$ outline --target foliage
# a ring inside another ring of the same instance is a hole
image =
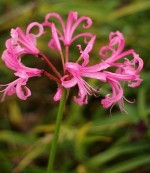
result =
[[[127,46],[135,49],[144,60],[145,66],[142,74],[143,82],[142,86],[138,89],[132,90],[126,90],[126,95],[129,100],[135,100],[134,104],[126,103],[127,115],[120,112],[118,108],[114,107],[111,111],[103,109],[99,102],[99,100],[91,97],[89,105],[80,106],[75,103],[69,98],[66,109],[61,128],[55,163],[55,167],[56,173],[121,173],[126,172],[133,173],[137,172],[142,173],[146,173],[150,172],[150,150],[149,146],[150,140],[150,109],[149,105],[150,97],[149,91],[150,85],[150,63],[148,56],[150,53],[149,45],[150,35],[149,36],[150,25],[149,21],[150,15],[150,1],[148,0],[90,0],[78,0],[74,1],[64,0],[49,0],[19,1],[8,0],[4,1],[0,1],[0,37],[1,41],[0,54],[4,49],[5,40],[9,37],[10,28],[19,26],[25,28],[29,22],[36,21],[42,21],[48,12],[58,12],[65,17],[70,10],[77,10],[80,15],[89,15],[93,20],[92,32],[98,34],[96,44],[94,45],[93,62],[99,61],[98,56],[98,52],[101,46],[108,42],[108,35],[110,31],[120,30],[126,38]],[[45,77],[41,79],[34,79],[28,83],[29,87],[34,89],[31,97],[26,101],[20,101],[14,96],[8,99],[0,105],[0,163],[0,172],[5,173],[26,173],[41,173],[45,172],[47,164],[49,152],[49,147],[55,127],[55,122],[58,104],[53,102],[53,92],[56,87],[54,83],[49,83]],[[12,72],[6,69],[4,64],[0,59],[0,82],[6,83],[12,79]],[[45,45],[48,38],[43,37],[38,46],[44,51],[51,54],[51,59],[59,68],[59,60],[55,51],[50,52]],[[35,66],[35,60],[27,56],[24,61],[30,66]],[[72,58],[78,56],[76,47],[72,47]],[[36,62],[42,67],[44,64],[40,61]],[[102,87],[107,91],[107,86]]]

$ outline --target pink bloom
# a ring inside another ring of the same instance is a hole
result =
[[[88,84],[83,77],[86,78],[85,77],[97,79],[101,82],[107,82],[110,86],[112,90],[112,94],[107,94],[105,98],[101,102],[104,108],[107,108],[112,106],[116,103],[118,103],[120,109],[124,111],[123,101],[124,97],[123,92],[123,88],[121,82],[127,82],[129,87],[135,87],[139,85],[141,83],[142,79],[141,80],[139,74],[143,67],[143,62],[139,55],[137,54],[132,50],[130,50],[123,52],[124,46],[125,44],[124,39],[121,33],[117,31],[118,32],[112,33],[110,35],[110,42],[108,46],[103,47],[100,51],[100,55],[102,55],[105,59],[103,60],[98,64],[91,66],[86,66],[89,60],[88,53],[89,53],[91,49],[89,49],[89,44],[93,45],[94,43],[94,38],[90,41],[86,48],[85,48],[83,52],[80,47],[81,58],[82,57],[83,57],[83,61],[82,65],[80,65],[76,63],[72,63],[70,62],[65,64],[65,68],[69,73],[62,78],[62,85],[66,88],[70,88],[76,85],[78,86],[79,90],[78,97],[74,97],[74,101],[81,105],[82,104],[87,104],[88,100],[88,95],[95,95],[98,91]],[[110,72],[108,67],[112,67],[116,68],[115,72]],[[125,57],[129,55],[132,55],[133,59],[130,60]],[[112,53],[109,57],[108,51],[109,51],[113,52]],[[117,43],[117,47],[115,50],[114,46],[116,46]],[[123,60],[120,62],[117,61],[121,59]]]
[[[101,104],[102,104],[104,108],[108,108],[112,106],[116,103],[118,103],[119,107],[121,111],[124,111],[123,98],[124,98],[123,95],[123,89],[120,83],[116,80],[109,78],[108,77],[107,81],[110,85],[112,89],[112,94],[108,94],[104,97],[106,98],[101,100]]]
[[[18,69],[16,69],[15,77],[16,76],[20,77],[19,78],[12,82],[8,84],[4,85],[0,85],[0,87],[6,87],[6,88],[0,91],[0,92],[4,92],[2,99],[2,101],[4,100],[6,95],[11,95],[16,93],[19,98],[23,100],[25,100],[31,95],[31,91],[25,86],[27,82],[30,77],[40,76],[42,72],[42,70],[38,70],[40,69],[26,67],[19,62],[18,65]]]
[[[13,41],[10,39],[6,41],[6,46],[7,48],[4,52],[2,56],[3,61],[5,62],[6,66],[16,72],[13,74],[18,77],[20,77],[19,78],[12,82],[8,84],[4,85],[0,85],[0,87],[4,87],[6,88],[0,91],[0,92],[4,92],[2,99],[2,101],[4,100],[6,95],[11,95],[16,93],[19,98],[23,100],[25,100],[31,95],[31,91],[25,86],[27,82],[30,77],[40,76],[42,72],[42,70],[35,68],[26,67],[26,66],[22,64],[20,56],[21,56],[20,51],[21,53],[22,49],[19,45],[13,46],[11,41]]]
[[[106,63],[110,66],[118,66],[117,60],[121,60],[120,59],[129,55],[132,55],[134,59],[134,63],[139,63],[139,68],[138,66],[139,70],[137,71],[141,71],[141,70],[143,67],[143,62],[141,58],[139,58],[139,56],[133,51],[135,50],[129,49],[131,50],[123,51],[123,50],[125,46],[125,41],[123,35],[118,31],[114,32],[111,32],[109,36],[109,41],[110,41],[108,45],[105,46],[100,49],[99,54],[105,61],[105,63]]]
[[[17,52],[18,54],[22,49],[18,46],[14,48],[13,47],[11,43],[11,40],[10,39],[6,41],[6,46],[8,49],[3,52],[2,59],[5,63],[7,67],[15,71],[16,71],[15,75],[21,77],[23,73],[26,74],[28,75],[26,76],[36,76],[40,74],[41,72],[42,71],[35,68],[30,68],[25,66],[21,63],[21,59],[20,56],[17,56]],[[20,72],[20,76],[19,74]]]
[[[6,45],[7,48],[6,51],[11,52],[14,48],[15,53],[18,54],[32,54],[37,55],[39,52],[38,48],[36,46],[36,38],[41,36],[43,33],[43,26],[40,24],[36,22],[32,22],[34,23],[29,24],[26,30],[26,34],[24,34],[20,27],[18,27],[15,29],[11,29],[11,38],[7,40]],[[38,34],[34,34],[30,33],[30,30],[35,26],[37,26],[39,30]],[[8,46],[8,40],[10,40]]]
[[[142,81],[142,79],[140,79],[139,74],[141,71],[143,67],[143,61],[139,56],[139,55],[135,53],[135,51],[131,49],[126,51],[123,51],[125,45],[125,41],[123,35],[118,31],[116,32],[114,32],[110,33],[109,40],[110,38],[110,43],[106,46],[105,46],[100,49],[100,54],[105,60],[101,62],[104,63],[108,65],[108,67],[116,67],[116,73],[122,75],[134,75],[134,80],[133,78],[131,83],[131,81],[128,82],[130,82],[129,86],[131,87],[135,87],[139,85]],[[131,56],[133,57],[131,60],[127,59],[127,56]],[[108,52],[110,51],[113,53],[108,57],[106,56],[110,53]],[[119,62],[117,61],[121,59],[125,60],[123,62]],[[102,70],[101,66],[102,66],[100,62],[100,69]],[[115,50],[114,46],[118,46],[117,47]],[[97,68],[98,70],[98,67]]]
[[[89,70],[88,67],[84,67],[76,63],[72,63],[70,62],[65,64],[65,68],[70,74],[71,75],[66,75],[61,79],[62,81],[62,86],[66,88],[70,88],[76,86],[74,85],[78,85],[79,90],[78,97],[74,97],[74,101],[81,105],[83,104],[87,104],[88,95],[92,95],[97,92],[96,89],[95,89],[86,82],[82,77],[85,77],[97,79],[104,82],[106,81],[106,77],[105,73],[95,71],[94,66],[92,72],[92,68],[91,66]]]
[[[4,92],[2,99],[3,102],[4,100],[6,96],[6,95],[10,96],[16,93],[19,98],[23,100],[26,100],[31,94],[31,93],[30,89],[25,86],[27,81],[29,80],[26,78],[19,78],[14,81],[8,84],[4,85],[0,85],[0,87],[6,87],[6,88],[0,91],[0,92]]]
[[[136,76],[134,74],[126,75],[114,73],[106,71],[104,71],[105,75],[106,75],[107,81],[110,86],[112,90],[112,94],[107,94],[104,99],[101,100],[101,103],[105,109],[106,108],[113,106],[116,103],[118,103],[119,107],[121,111],[124,111],[124,105],[123,100],[128,100],[126,99],[125,99],[124,94],[123,88],[121,82],[121,81],[128,82],[128,83],[132,82],[133,79],[133,82],[136,78]]]
[[[0,87],[6,87],[6,88],[0,91],[0,92],[4,92],[2,99],[2,101],[4,100],[6,95],[11,95],[16,93],[19,98],[23,100],[25,100],[31,95],[31,91],[25,86],[27,82],[30,77],[40,76],[42,72],[43,71],[35,68],[33,68],[25,67],[25,66],[20,63],[22,62],[18,62],[18,64],[17,63],[16,64],[14,62],[14,65],[16,65],[16,67],[17,68],[17,65],[18,65],[18,69],[15,69],[17,70],[16,71],[15,76],[18,76],[19,78],[12,82],[8,84],[4,85],[0,85]],[[13,64],[13,62],[11,63]]]
[[[51,27],[52,29],[52,40],[50,42],[54,43],[52,47],[50,43],[50,45],[53,49],[54,47],[58,50],[58,45],[57,34],[59,39],[60,40],[61,40],[65,46],[70,46],[72,42],[76,40],[77,38],[82,37],[92,37],[92,34],[88,32],[83,32],[74,36],[74,33],[78,26],[84,21],[88,22],[87,23],[86,25],[84,24],[83,23],[83,28],[88,28],[92,25],[92,21],[89,17],[83,16],[79,18],[77,12],[69,12],[68,17],[66,23],[66,25],[60,15],[56,13],[51,13],[47,14],[46,19],[45,17],[45,22],[42,24],[45,26]],[[55,32],[54,25],[48,20],[53,17],[56,18],[60,23],[62,28],[62,32],[58,29],[57,28]],[[54,45],[55,43],[55,46]]]
[[[9,46],[9,51],[5,50],[2,56],[2,59],[5,63],[7,67],[15,71],[16,72],[15,75],[19,77],[24,77],[28,76],[26,77],[39,76],[41,74],[41,70],[35,68],[31,68],[27,67],[26,66],[22,64],[21,59],[21,58],[16,56],[16,52],[18,51],[17,47],[13,50],[11,51],[12,46],[10,42],[11,42],[11,40],[7,40],[6,45],[8,48]]]

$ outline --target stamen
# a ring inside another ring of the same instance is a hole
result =
[[[101,93],[97,92],[97,90],[92,87],[86,82],[84,80],[84,86],[86,90],[89,95],[95,95],[93,96],[98,97],[100,96],[95,94],[99,94]]]
[[[79,63],[82,59],[82,57],[80,55],[79,57],[75,63]]]
[[[123,96],[123,99],[129,103],[133,104],[134,102],[135,104],[135,98],[133,101],[129,101],[126,97]]]

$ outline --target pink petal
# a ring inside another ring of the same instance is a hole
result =
[[[93,47],[95,39],[96,39],[96,35],[95,37],[94,35],[88,43],[85,49],[83,50],[82,51],[81,45],[78,45],[80,51],[81,57],[82,57],[84,61],[83,60],[82,66],[86,66],[88,64],[89,60],[89,54],[91,51]]]
[[[112,106],[113,104],[118,103],[119,103],[120,107],[120,109],[124,110],[123,109],[123,104],[122,106],[123,102],[122,103],[123,95],[123,90],[120,84],[118,84],[120,83],[116,81],[111,79],[108,79],[108,83],[109,83],[112,89],[112,95],[108,94],[109,95],[106,95],[105,99],[103,99],[101,100],[101,104],[102,104],[104,108],[108,108]]]
[[[42,24],[41,24],[37,22],[33,22],[29,24],[26,30],[26,35],[29,35],[31,30],[34,26],[37,26],[38,28],[38,33],[36,34],[32,34],[36,37],[40,37],[44,32],[44,30]]]
[[[49,43],[49,47],[56,49],[59,51],[61,51],[61,47],[57,32],[55,25],[55,24],[52,23],[51,25],[52,33],[52,37],[53,37]]]
[[[79,88],[78,97],[74,96],[74,101],[78,103],[80,105],[87,104],[88,102],[88,95],[84,86],[82,82],[83,81],[78,80],[78,86]]]
[[[74,76],[72,79],[66,80],[69,76],[70,75],[65,75],[65,76],[61,78],[62,86],[64,86],[66,88],[70,88],[76,85],[77,84],[77,80]]]
[[[16,93],[19,98],[23,100],[26,100],[31,94],[31,93],[30,89],[25,86],[27,81],[28,80],[20,79],[21,80],[17,83],[16,88]]]
[[[118,31],[114,32],[111,32],[109,36],[110,41],[109,44],[101,48],[99,52],[99,55],[104,58],[108,58],[107,62],[108,60],[111,63],[117,60],[118,58],[117,56],[121,53],[124,48],[125,42],[122,34]],[[108,57],[109,53],[110,50],[112,53],[110,57]],[[117,44],[117,48],[115,50],[114,46],[116,46]]]
[[[57,13],[50,13],[46,15],[44,25],[48,25],[49,23],[51,24],[52,23],[48,21],[50,20],[49,19],[53,17],[57,19],[60,23],[62,27],[64,34],[65,32],[65,25],[63,20],[59,14]],[[49,25],[49,26],[50,26],[50,25]]]
[[[66,45],[67,43],[69,46],[71,39],[73,33],[70,32],[72,28],[73,22],[75,22],[76,21],[78,17],[78,13],[76,12],[71,12],[73,11],[69,12],[67,20],[64,34],[65,38]]]

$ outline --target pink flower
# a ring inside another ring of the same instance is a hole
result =
[[[129,86],[131,87],[135,87],[139,85],[142,81],[142,79],[140,79],[139,74],[141,71],[143,67],[143,61],[136,52],[132,49],[125,51],[123,51],[125,45],[125,41],[123,35],[118,31],[116,32],[111,32],[109,37],[110,41],[110,43],[106,46],[102,47],[100,50],[100,55],[104,58],[106,58],[101,62],[108,65],[108,67],[116,67],[116,73],[122,75],[130,75],[134,76],[134,80],[133,78],[131,83],[131,81],[128,82],[130,82]],[[131,60],[127,59],[127,55],[128,56],[134,57]],[[113,53],[108,57],[106,56],[110,53],[108,52],[110,51]],[[121,61],[117,61],[121,59],[125,61],[119,62]],[[118,46],[117,47],[115,50],[114,46]],[[100,69],[102,70],[101,66]],[[102,67],[101,63],[100,64]],[[98,70],[98,67],[97,68]]]
[[[4,87],[6,88],[0,91],[0,92],[4,92],[2,99],[2,101],[4,100],[6,95],[11,95],[16,93],[19,98],[23,100],[25,100],[31,95],[31,91],[25,86],[29,78],[32,77],[40,76],[42,72],[42,70],[35,68],[26,67],[26,66],[22,64],[21,59],[21,53],[19,52],[24,52],[23,48],[20,47],[20,45],[15,45],[17,46],[12,45],[12,41],[13,40],[9,39],[6,41],[6,45],[7,49],[3,52],[2,58],[8,68],[13,69],[11,70],[15,71],[14,75],[18,77],[20,77],[19,78],[12,82],[8,84],[4,85],[0,85],[0,87]]]
[[[68,74],[63,77],[62,76],[61,82],[62,80],[62,86],[66,88],[70,88],[76,85],[79,87],[78,97],[74,97],[74,101],[81,105],[83,104],[87,104],[88,100],[88,95],[97,95],[95,94],[99,92],[98,91],[88,84],[83,78],[87,77],[99,80],[100,82],[104,82],[109,84],[112,90],[112,94],[107,94],[105,98],[101,102],[104,108],[107,108],[112,106],[116,103],[118,103],[119,107],[123,112],[124,108],[123,103],[124,96],[123,91],[122,82],[127,82],[129,87],[135,87],[139,85],[141,83],[142,79],[141,80],[139,74],[143,67],[143,62],[139,55],[134,52],[134,50],[130,50],[123,52],[124,46],[125,44],[124,39],[121,33],[117,31],[118,32],[112,33],[110,35],[110,42],[108,46],[104,46],[100,51],[100,55],[102,55],[105,59],[103,60],[98,64],[91,66],[86,66],[89,60],[89,59],[88,55],[91,50],[90,48],[89,50],[89,45],[93,46],[94,42],[94,38],[90,41],[86,48],[82,51],[80,47],[81,58],[82,57],[83,58],[83,62],[81,66],[77,63],[73,63],[69,62],[65,64],[65,68],[68,73]],[[108,69],[111,67],[117,68],[116,69],[113,73]],[[132,55],[133,59],[130,60],[125,56],[129,56],[127,55]],[[113,52],[112,53],[109,57],[109,51]],[[117,47],[115,50],[114,46],[116,46],[117,43]],[[123,60],[120,62],[117,61],[121,59]]]
[[[6,88],[0,91],[0,92],[4,92],[2,99],[2,101],[4,100],[6,95],[11,95],[16,93],[19,98],[23,100],[25,100],[31,95],[31,91],[25,86],[29,78],[32,77],[40,76],[42,72],[43,71],[35,68],[32,68],[26,67],[20,62],[18,62],[18,64],[14,62],[12,62],[12,64],[14,63],[14,69],[16,66],[16,71],[15,76],[18,76],[19,78],[12,82],[8,84],[4,85],[0,85],[0,87],[6,87]],[[17,68],[18,65],[18,70]]]
[[[0,87],[6,87],[6,88],[0,91],[0,92],[4,92],[2,99],[2,101],[4,100],[6,95],[12,95],[16,93],[19,98],[23,100],[25,100],[31,95],[31,91],[25,86],[27,82],[30,77],[40,76],[42,72],[42,70],[38,70],[40,69],[26,67],[20,63],[18,63],[18,70],[16,69],[15,77],[16,76],[20,77],[19,78],[12,82],[8,84],[2,85],[0,85]]]
[[[76,63],[72,63],[70,62],[65,64],[65,68],[70,74],[71,75],[66,75],[61,79],[62,83],[62,86],[66,88],[70,88],[76,86],[74,85],[78,85],[79,90],[78,97],[74,97],[74,101],[81,105],[83,104],[87,104],[88,95],[94,95],[98,91],[95,89],[86,82],[82,77],[85,77],[97,79],[104,82],[106,81],[106,77],[105,73],[95,71],[94,67],[90,66],[88,69],[88,67],[84,67]]]
[[[2,56],[2,60],[5,62],[6,66],[14,71],[15,71],[15,75],[19,77],[24,77],[28,76],[26,77],[39,76],[41,74],[41,70],[40,70],[36,68],[32,68],[26,67],[26,66],[22,64],[20,56],[17,56],[16,52],[19,50],[18,47],[16,47],[13,49],[11,44],[11,40],[9,38],[6,43],[6,47],[10,48],[9,49],[4,51]]]
[[[123,35],[118,31],[114,32],[111,32],[109,36],[109,41],[110,41],[108,45],[105,46],[100,49],[99,54],[105,61],[105,63],[106,63],[110,66],[118,66],[118,65],[120,66],[117,61],[124,57],[129,56],[127,55],[132,55],[134,59],[133,62],[134,63],[139,63],[138,72],[143,68],[143,60],[140,58],[139,57],[134,51],[135,50],[129,49],[131,50],[123,51],[123,50],[125,46],[125,41]],[[111,52],[111,56],[110,54]]]
[[[37,55],[39,52],[38,48],[36,46],[36,38],[41,36],[43,33],[43,26],[40,24],[36,22],[32,22],[34,23],[29,24],[26,30],[26,34],[24,34],[20,27],[18,27],[15,29],[11,29],[11,38],[7,40],[6,45],[7,48],[6,51],[11,52],[14,48],[15,53],[18,54],[30,54]],[[37,26],[39,30],[38,34],[34,34],[30,33],[30,30],[35,26]],[[8,44],[9,41],[9,46]]]
[[[104,108],[108,108],[112,106],[116,103],[118,103],[119,107],[121,111],[124,111],[123,98],[124,98],[123,93],[123,89],[120,83],[118,82],[120,81],[114,80],[112,77],[112,79],[108,77],[107,80],[107,81],[111,87],[112,89],[112,94],[108,94],[104,97],[106,98],[101,100],[101,104],[102,104]]]
[[[100,51],[100,55],[104,58],[105,58],[104,62],[110,67],[114,67],[117,69],[114,73],[106,71],[104,72],[107,76],[107,81],[110,85],[112,89],[112,94],[107,95],[101,102],[104,107],[107,108],[113,105],[117,102],[121,110],[124,110],[123,103],[123,99],[125,99],[123,95],[123,88],[121,84],[121,81],[125,81],[127,82],[129,87],[133,87],[133,88],[138,86],[141,84],[142,80],[139,75],[143,67],[143,61],[139,56],[139,55],[135,53],[132,49],[125,51],[123,51],[125,44],[125,42],[122,34],[119,31],[110,33],[109,39],[110,37],[110,41],[108,45],[103,47]],[[131,60],[127,59],[127,56],[131,56],[133,57]],[[106,56],[110,53],[108,52],[110,51],[113,53],[108,57]],[[125,61],[121,61],[123,62],[117,61],[121,59]],[[115,50],[114,46],[118,46]]]
[[[114,73],[106,71],[104,71],[104,72],[106,76],[107,81],[106,81],[110,86],[112,90],[112,94],[107,94],[104,99],[101,100],[101,104],[102,104],[104,108],[108,108],[112,106],[116,103],[118,103],[119,107],[121,111],[125,111],[124,109],[124,105],[123,100],[128,100],[126,99],[125,99],[124,94],[122,83],[121,83],[122,81],[127,82],[131,82],[132,80],[134,81],[136,77],[135,76],[134,74],[126,75]]]
[[[26,74],[28,75],[26,76],[36,76],[40,74],[41,72],[42,71],[35,68],[30,68],[25,66],[21,63],[21,59],[19,53],[22,49],[19,46],[13,47],[11,43],[11,40],[10,39],[6,41],[6,45],[7,49],[3,52],[2,59],[5,62],[6,66],[14,71],[16,71],[15,75],[21,77],[23,73]]]
[[[92,25],[92,21],[89,17],[83,16],[79,18],[77,12],[69,12],[68,17],[66,23],[66,25],[60,15],[56,13],[49,13],[45,18],[45,22],[42,24],[45,26],[51,27],[52,31],[52,38],[50,42],[51,43],[53,43],[53,45],[49,44],[50,47],[53,48],[55,47],[58,51],[58,44],[57,34],[60,41],[61,40],[65,46],[70,46],[72,42],[76,40],[77,38],[82,37],[92,37],[92,34],[88,32],[84,32],[80,33],[75,36],[74,37],[74,33],[78,26],[84,21],[88,22],[87,23],[86,25],[84,24],[83,23],[83,28],[88,28]],[[56,18],[60,23],[62,28],[62,33],[59,29],[55,29],[55,28],[52,22],[49,21],[50,17],[51,19],[52,17]]]
[[[0,92],[4,92],[3,96],[1,101],[5,101],[4,100],[6,96],[6,95],[10,96],[16,93],[19,98],[23,100],[26,100],[31,94],[31,93],[30,89],[25,86],[28,80],[28,78],[19,78],[14,81],[8,84],[4,85],[0,85],[0,87],[4,87],[6,88],[0,91]]]

